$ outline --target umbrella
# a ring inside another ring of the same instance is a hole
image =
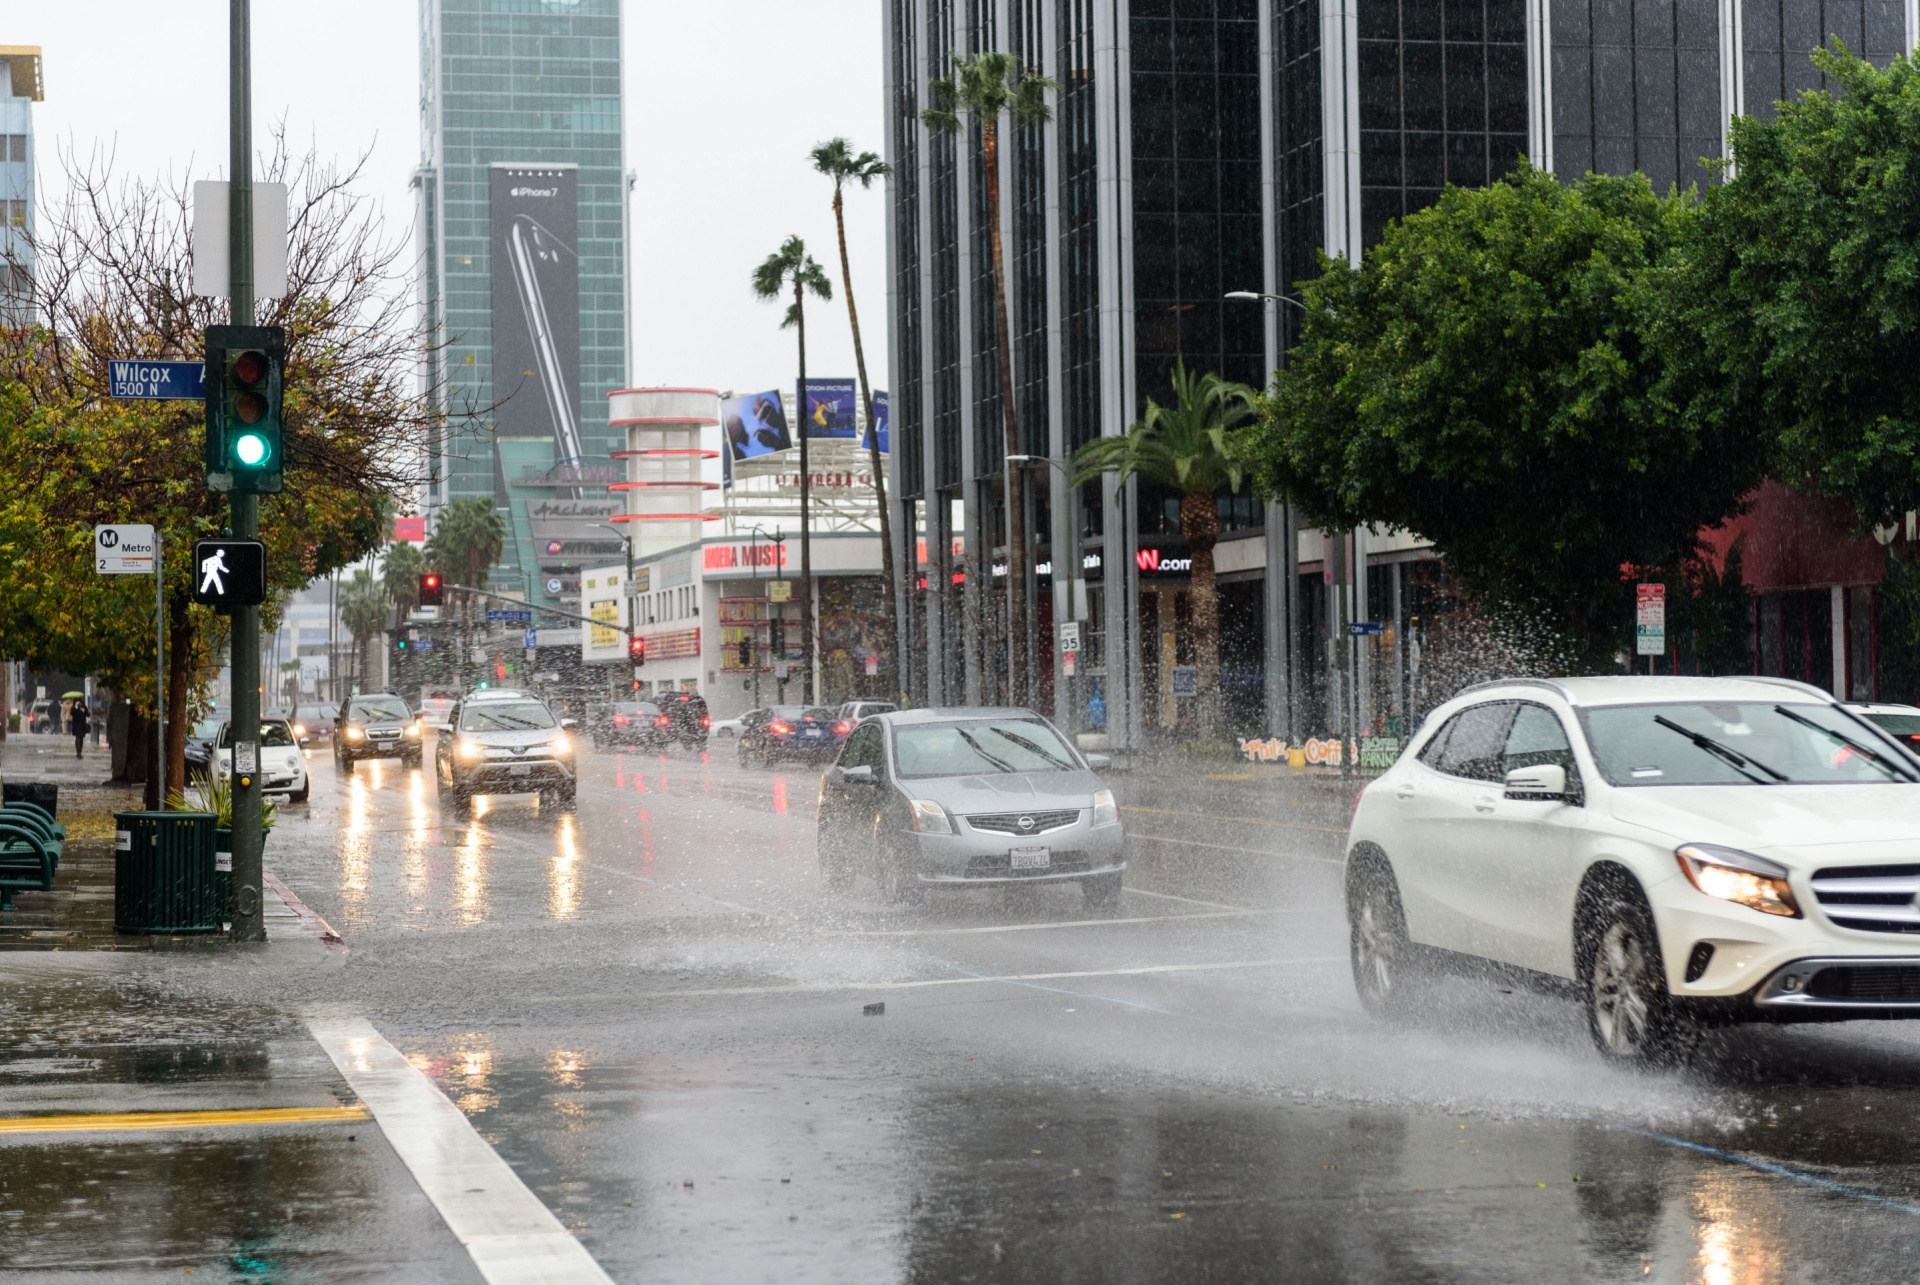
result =
[[[63,694],[60,699],[64,700],[79,699],[85,699],[85,693],[80,691],[70,691]]]

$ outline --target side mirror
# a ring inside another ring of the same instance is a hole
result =
[[[311,745],[311,737],[301,737],[298,742],[300,747],[303,749]]]
[[[838,769],[840,779],[843,783],[871,785],[875,782],[874,772],[872,767],[868,765],[861,765],[842,769]]]
[[[1088,753],[1085,757],[1090,768],[1094,770],[1104,770],[1110,768],[1112,761],[1109,755],[1098,753]]]
[[[578,726],[578,720],[573,718],[562,718],[559,725],[564,729],[570,729]]]
[[[1552,763],[1513,769],[1505,775],[1505,797],[1510,800],[1531,801],[1565,801],[1567,796],[1567,774],[1564,767]]]

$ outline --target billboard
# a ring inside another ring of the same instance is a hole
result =
[[[576,168],[570,165],[521,165],[496,163],[490,171],[490,223],[492,387],[498,435],[504,437],[551,438],[558,464],[584,459],[579,427],[580,345]]]
[[[889,396],[886,391],[875,391],[872,395],[873,404],[870,431],[877,435],[878,452],[886,455],[889,451],[889,433],[890,425]],[[867,442],[863,439],[862,446],[866,446]]]
[[[728,462],[742,460],[789,448],[793,444],[778,390],[770,390],[724,400],[721,405],[721,419],[728,445]]]
[[[856,388],[854,379],[809,379],[806,383],[806,435],[811,438],[852,438],[856,436]]]

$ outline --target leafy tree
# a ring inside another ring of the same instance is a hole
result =
[[[394,624],[396,628],[404,626],[407,614],[419,605],[419,577],[428,570],[427,557],[420,546],[407,541],[396,541],[387,547],[382,557],[381,580],[386,592],[394,607]]]
[[[490,496],[474,496],[457,499],[440,512],[424,553],[430,566],[441,573],[444,585],[463,585],[475,589],[482,588],[490,568],[500,560],[506,545],[507,527]],[[468,664],[475,594],[450,589],[462,610],[462,667]]]
[[[795,417],[799,430],[799,462],[801,501],[801,612],[803,648],[803,701],[814,701],[813,662],[816,648],[811,569],[809,432],[806,399],[806,351],[804,301],[808,294],[826,302],[832,299],[832,286],[824,271],[807,251],[803,239],[796,235],[789,238],[753,271],[752,290],[761,300],[776,300],[790,288],[793,296],[781,326],[797,331],[799,369]]]
[[[1000,203],[999,131],[1003,114],[1016,128],[1044,123],[1052,117],[1045,94],[1059,91],[1057,82],[1027,70],[1013,54],[985,51],[971,55],[953,54],[953,76],[932,81],[929,88],[937,105],[921,112],[926,127],[956,134],[964,123],[979,130],[994,289],[996,350],[1006,455],[1021,454],[1014,389]],[[1033,636],[1023,468],[1010,460],[1006,467],[1007,509],[1009,517],[1009,635],[1019,643],[1010,655],[1009,704],[1027,704]]]
[[[342,622],[355,642],[355,686],[364,691],[371,671],[369,641],[381,633],[392,613],[392,602],[383,584],[375,579],[370,570],[355,570],[351,584],[340,594],[339,609]]]
[[[1696,418],[1778,440],[1777,479],[1852,503],[1863,530],[1920,506],[1920,268],[1920,68],[1906,55],[1882,70],[1851,56],[1837,40],[1812,58],[1837,91],[1806,92],[1765,121],[1737,117],[1731,130],[1735,166],[1730,180],[1709,190],[1667,286],[1668,310],[1657,338],[1674,347],[1668,396]]]
[[[1221,735],[1219,624],[1214,552],[1221,528],[1216,497],[1220,491],[1239,492],[1244,470],[1230,449],[1229,434],[1255,415],[1256,395],[1252,389],[1213,374],[1195,375],[1178,362],[1173,373],[1175,405],[1165,408],[1149,399],[1144,417],[1122,436],[1098,438],[1085,444],[1074,456],[1075,486],[1109,471],[1123,478],[1136,474],[1181,492],[1180,529],[1190,549],[1194,640],[1198,672],[1198,724],[1201,737],[1210,740]]]
[[[869,465],[872,473],[880,524],[884,613],[889,622],[897,619],[894,557],[891,532],[891,518],[886,498],[884,471],[879,449],[872,394],[867,374],[861,332],[855,303],[845,228],[843,189],[848,182],[857,181],[864,190],[876,179],[891,173],[890,167],[874,152],[855,152],[847,138],[837,137],[815,147],[811,154],[815,169],[834,182],[833,205],[844,288],[856,358],[856,366],[868,424]],[[891,629],[886,633],[891,643]]]
[[[1766,473],[1768,438],[1733,420],[1689,412],[1661,391],[1666,372],[1661,351],[1646,338],[1663,308],[1676,246],[1696,216],[1690,195],[1657,196],[1644,176],[1589,176],[1569,187],[1524,163],[1485,190],[1448,189],[1436,204],[1392,225],[1360,266],[1325,259],[1322,277],[1304,284],[1306,328],[1263,404],[1259,425],[1239,439],[1258,490],[1289,497],[1332,530],[1368,522],[1414,531],[1434,541],[1455,580],[1474,598],[1517,619],[1557,621],[1588,665],[1608,665],[1631,625],[1620,596],[1623,566],[1680,566],[1695,552],[1700,531],[1732,515]]]

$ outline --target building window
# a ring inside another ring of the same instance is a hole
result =
[[[893,134],[892,173],[888,180],[893,199],[895,258],[895,358],[893,362],[894,391],[888,408],[892,417],[890,446],[899,454],[895,474],[902,500],[917,497],[924,491],[923,421],[921,362],[922,358],[919,151],[920,132],[917,91],[917,36],[913,0],[893,0],[895,106],[890,124]]]
[[[1721,100],[1718,0],[1670,0],[1664,7],[1566,6],[1554,10],[1554,157],[1556,171],[1571,182],[1590,171],[1609,174],[1646,173],[1657,191],[1711,180],[1713,172],[1700,164],[1721,154]],[[1808,7],[1805,0],[1790,0],[1795,8]]]
[[[1324,174],[1322,159],[1319,0],[1279,0],[1273,12],[1273,94],[1275,157],[1278,290],[1289,297],[1298,299],[1297,283],[1319,276],[1317,254],[1324,244]],[[1278,312],[1281,353],[1289,347],[1299,324],[1299,309],[1281,305]]]
[[[1069,451],[1100,435],[1099,277],[1094,75],[1094,0],[1057,0],[1059,93],[1057,105],[1061,215],[1062,397],[1065,434]]]

